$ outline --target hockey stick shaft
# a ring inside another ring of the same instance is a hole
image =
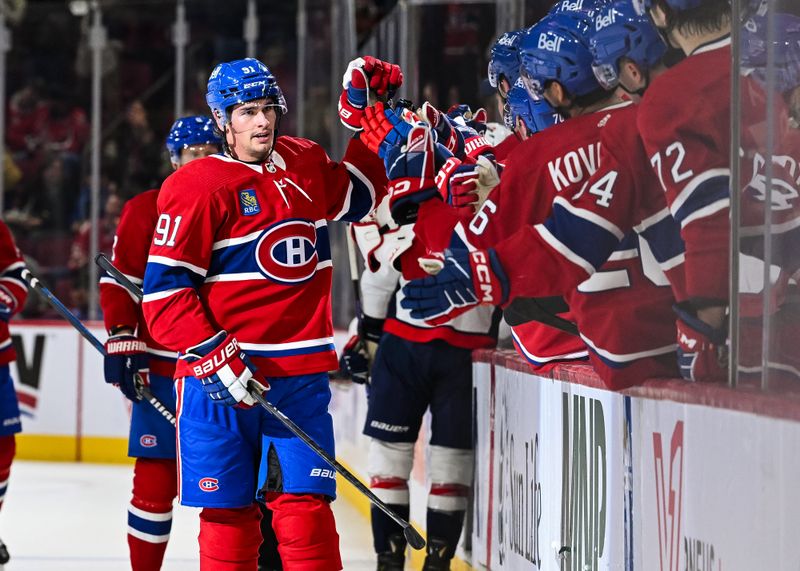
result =
[[[250,395],[265,409],[287,428],[291,432],[305,443],[310,449],[335,470],[365,496],[372,503],[403,528],[403,532],[409,544],[415,549],[422,549],[425,545],[425,541],[413,526],[407,521],[397,514],[381,500],[354,475],[336,460],[289,418],[269,402],[256,390],[249,390]],[[98,265],[107,272],[132,294],[140,299],[142,298],[142,291],[117,269],[111,263],[103,254],[99,254],[95,260]]]
[[[55,310],[63,317],[96,349],[104,356],[106,355],[105,347],[101,341],[95,337],[73,313],[47,288],[26,267],[22,272],[23,279],[35,290],[42,295]],[[176,422],[174,414],[156,397],[152,393],[146,385],[139,384],[137,388],[143,397],[168,421],[174,426]]]

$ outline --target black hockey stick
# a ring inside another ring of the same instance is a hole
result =
[[[42,284],[26,267],[22,272],[22,277],[32,288],[43,296],[57,312],[69,322],[87,341],[103,355],[106,355],[105,347],[63,303]],[[136,390],[148,402],[168,421],[175,427],[176,420],[174,415],[150,390],[140,379],[137,383]]]
[[[403,528],[404,535],[409,545],[413,548],[419,550],[425,548],[426,542],[415,528],[407,521],[397,514],[381,500],[353,474],[322,448],[296,424],[270,403],[256,390],[249,390],[249,394],[265,409],[286,427],[290,431],[299,438],[316,454],[365,496],[372,503]],[[101,253],[95,259],[96,264],[107,272],[133,295],[141,300],[143,296],[141,289],[130,281],[127,277],[114,267],[105,255]]]

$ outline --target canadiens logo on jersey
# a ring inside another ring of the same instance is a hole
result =
[[[305,282],[312,278],[316,272],[319,257],[317,251],[317,232],[315,224],[311,221],[299,219],[294,219],[279,222],[269,227],[259,239],[256,249],[256,256],[259,269],[271,280],[288,285],[293,285]]]
[[[252,216],[261,213],[261,208],[256,195],[255,189],[239,190],[239,199],[240,211],[243,216]]]

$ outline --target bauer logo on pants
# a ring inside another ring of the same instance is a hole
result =
[[[199,480],[198,485],[201,490],[205,492],[216,492],[219,488],[219,483],[217,478],[206,477]]]

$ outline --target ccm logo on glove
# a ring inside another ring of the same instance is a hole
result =
[[[214,353],[211,357],[212,358],[205,361],[201,364],[193,367],[193,372],[196,377],[206,377],[208,373],[218,369],[231,357],[239,351],[238,341],[234,338],[232,338],[227,345],[220,350]]]
[[[492,293],[493,288],[492,283],[492,275],[486,255],[486,251],[474,251],[471,255],[478,284],[482,293],[479,303],[494,304],[494,299]]]

